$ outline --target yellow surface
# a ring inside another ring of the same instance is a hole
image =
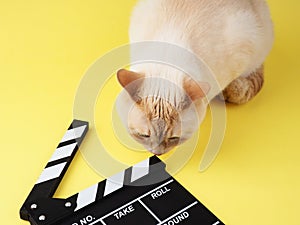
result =
[[[127,32],[130,12],[136,0],[86,1],[5,1],[1,0],[0,5],[0,89],[1,159],[0,214],[1,224],[29,224],[19,219],[18,211],[72,119],[72,106],[77,87],[86,69],[99,57],[117,46],[128,42]],[[269,1],[276,32],[276,42],[266,64],[266,83],[260,95],[251,102],[242,106],[228,106],[228,119],[226,134],[221,152],[212,166],[204,173],[198,173],[199,160],[210,130],[210,116],[208,115],[203,125],[199,147],[190,161],[176,176],[179,181],[227,224],[234,225],[280,225],[284,224],[299,225],[300,178],[300,146],[299,135],[300,119],[299,67],[300,49],[299,45],[300,35],[299,14],[300,2],[292,0],[283,1],[277,0]],[[73,163],[56,195],[60,197],[68,196],[102,179],[90,169],[79,154]],[[139,159],[140,155],[132,160]]]

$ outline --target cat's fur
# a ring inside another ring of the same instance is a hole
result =
[[[130,37],[130,42],[149,41],[157,41],[171,43],[186,48],[205,61],[215,75],[218,82],[224,92],[224,97],[227,101],[240,104],[248,101],[260,91],[263,81],[263,63],[272,46],[273,40],[273,28],[268,8],[265,0],[143,0],[138,3],[134,10],[131,18]],[[129,95],[123,98],[119,107],[119,112],[127,105],[131,105],[128,111],[127,126],[129,132],[136,140],[144,145],[147,149],[156,154],[162,154],[190,137],[200,124],[205,114],[207,103],[204,99],[210,88],[208,83],[194,81],[182,72],[163,65],[145,63],[136,67],[134,72],[123,70],[118,71],[117,77],[120,83],[127,91]],[[152,79],[154,77],[159,77],[167,80],[183,88],[190,99],[171,85]],[[195,122],[191,107],[195,105],[198,116],[198,122]],[[219,93],[213,93],[214,97]]]

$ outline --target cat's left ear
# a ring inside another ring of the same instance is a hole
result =
[[[133,100],[137,101],[137,97],[136,94],[144,79],[144,75],[134,72],[123,69],[122,69],[117,72],[117,78],[122,87],[126,89],[126,90],[132,98]]]
[[[183,82],[183,87],[186,93],[191,99],[193,101],[203,98],[208,94],[211,87],[210,87],[209,83],[203,82],[197,82],[194,80],[188,77],[186,77]]]

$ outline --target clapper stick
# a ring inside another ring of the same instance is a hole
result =
[[[173,225],[177,224],[184,225],[224,225],[222,222],[170,175],[166,172],[164,163],[156,156],[151,157],[125,170],[66,199],[61,199],[53,198],[53,195],[62,179],[86,134],[88,129],[88,122],[74,120],[46,166],[20,210],[20,214],[21,218],[28,221],[33,225],[121,225],[125,224],[132,225]]]
[[[38,207],[37,203],[35,202],[37,199],[50,198],[53,196],[64,176],[64,175],[72,161],[88,130],[89,125],[88,122],[78,120],[74,120],[63,137],[51,158],[48,162],[45,168],[41,174],[33,188],[22,207],[20,211],[20,217],[25,220],[29,220],[29,216],[28,207],[32,210]]]

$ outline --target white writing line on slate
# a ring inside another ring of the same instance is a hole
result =
[[[163,221],[156,225],[160,225],[166,222],[174,217],[190,208],[199,203],[196,201],[195,202],[179,211],[173,215]]]

